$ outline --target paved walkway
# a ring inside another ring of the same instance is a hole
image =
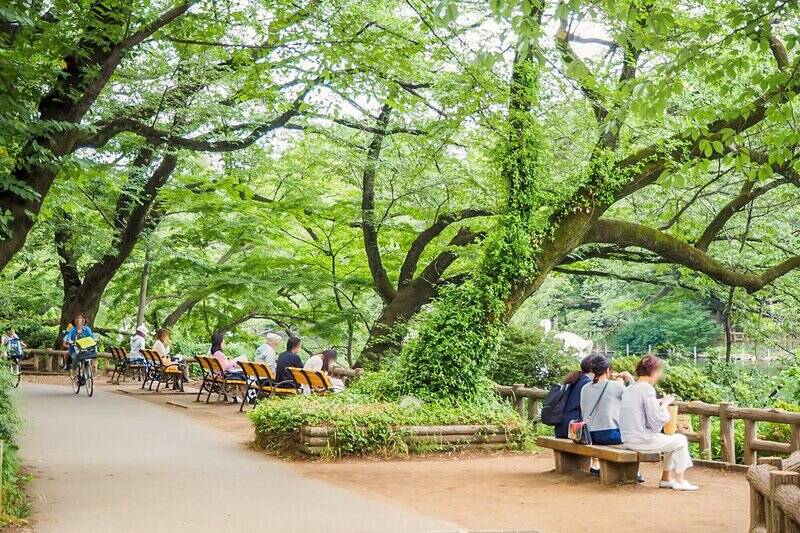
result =
[[[22,441],[22,457],[25,464],[33,467],[35,475],[31,490],[37,532],[160,532],[165,531],[220,532],[249,530],[283,532],[421,532],[458,530],[455,526],[302,475],[279,461],[247,448],[239,439],[165,407],[97,389],[93,398],[73,395],[68,387],[26,383],[22,388],[26,426]]]

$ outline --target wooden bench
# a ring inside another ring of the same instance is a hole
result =
[[[202,393],[207,392],[206,403],[209,403],[210,397],[212,393],[216,393],[218,402],[222,400],[228,402],[228,392],[232,389],[239,389],[243,391],[247,385],[247,381],[230,377],[224,372],[219,361],[213,357],[197,355],[196,360],[200,365],[203,375],[203,379],[195,401],[199,402]]]
[[[274,395],[284,396],[297,394],[297,389],[294,382],[290,381],[277,382],[276,376],[270,367],[262,363],[247,362],[239,361],[238,364],[247,378],[247,384],[245,392],[245,398],[240,407],[240,411],[242,411],[246,402],[250,401],[250,391],[254,391],[255,395],[252,402],[255,405],[259,399],[268,398]]]
[[[147,363],[147,378],[150,382],[149,390],[152,390],[153,383],[157,383],[156,392],[159,392],[161,384],[172,385],[174,390],[179,390],[183,393],[183,372],[180,364],[171,362],[165,362],[157,350],[145,349],[141,351]],[[145,382],[142,388],[144,388]]]
[[[553,450],[555,459],[555,471],[562,474],[572,473],[587,470],[590,458],[597,458],[600,462],[600,473],[601,483],[608,485],[624,483],[635,483],[639,469],[639,462],[659,462],[662,454],[654,452],[639,452],[628,450],[615,446],[585,445],[578,444],[569,439],[562,439],[553,437],[539,436],[536,445]]]
[[[287,370],[289,370],[294,380],[298,385],[308,387],[312,393],[322,394],[334,392],[334,387],[327,373],[320,371],[307,370],[288,366]]]
[[[110,382],[118,384],[127,377],[131,377],[131,379],[143,379],[144,367],[141,363],[133,363],[128,358],[128,353],[126,349],[121,347],[110,347],[109,350],[114,367],[111,375]]]

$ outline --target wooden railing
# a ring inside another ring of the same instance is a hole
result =
[[[800,474],[797,470],[798,466],[798,457],[794,455],[785,460],[777,457],[758,458],[758,465],[751,466],[748,470],[747,477],[750,488],[750,522],[748,530],[751,533],[800,533]]]
[[[496,391],[501,397],[506,398],[512,403],[516,411],[533,424],[540,422],[541,408],[541,403],[547,397],[548,391],[536,388],[529,388],[519,384],[515,384],[510,386],[504,385],[496,385]]]
[[[738,407],[731,403],[710,404],[697,401],[690,402],[676,402],[680,414],[696,416],[696,430],[679,430],[690,442],[697,443],[700,451],[700,459],[712,461],[711,439],[712,435],[712,416],[720,419],[721,458],[713,462],[732,464],[736,464],[735,431],[734,420],[742,420],[744,424],[743,465],[755,465],[758,452],[787,455],[800,449],[800,413],[790,412],[779,409],[763,409]],[[509,399],[519,413],[533,423],[539,422],[542,401],[546,398],[548,392],[542,389],[525,387],[519,384],[511,386],[499,385],[495,388],[500,396]],[[790,438],[788,442],[778,442],[760,438],[757,429],[757,422],[769,422],[788,425]]]
[[[736,464],[734,420],[742,420],[744,424],[743,457],[743,464],[752,465],[756,463],[758,452],[778,453],[787,455],[800,449],[800,413],[790,412],[775,408],[763,409],[738,407],[731,403],[710,404],[696,401],[692,402],[678,402],[679,413],[698,416],[697,431],[683,431],[689,441],[698,443],[701,459],[711,459],[711,417],[718,417],[720,421],[721,461],[730,464]],[[788,425],[789,431],[789,442],[780,442],[763,439],[758,436],[757,422],[769,422]]]

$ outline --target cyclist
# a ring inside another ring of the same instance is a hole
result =
[[[74,363],[80,348],[77,344],[77,340],[88,337],[94,338],[93,332],[87,323],[87,319],[83,313],[78,313],[73,321],[73,326],[68,329],[64,337],[64,346],[69,352],[69,358],[64,370],[68,370]]]
[[[24,349],[28,346],[19,337],[12,326],[10,326],[6,329],[6,333],[2,336],[1,343],[5,349],[6,353],[9,358],[15,358],[19,359],[24,357]]]

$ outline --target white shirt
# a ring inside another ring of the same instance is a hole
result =
[[[323,363],[322,355],[317,354],[309,357],[304,365],[304,370],[317,371],[322,371]],[[341,379],[333,377],[329,375],[329,378],[335,392],[338,392],[345,389],[344,383]],[[311,392],[305,390],[308,388],[304,386],[304,392]]]
[[[259,346],[256,351],[255,356],[256,362],[262,363],[266,365],[274,372],[276,369],[276,353],[273,347],[266,343]]]
[[[131,337],[130,345],[131,347],[128,357],[130,358],[138,356],[142,356],[142,350],[146,348],[145,343],[145,339],[139,335],[135,335]]]
[[[158,352],[163,359],[169,359],[169,354],[170,348],[163,343],[160,339],[157,339],[153,345],[152,349]]]
[[[619,417],[619,426],[623,443],[628,444],[635,444],[648,443],[660,437],[662,427],[671,418],[667,406],[660,403],[657,399],[654,387],[648,383],[639,381],[626,388],[622,396]]]

